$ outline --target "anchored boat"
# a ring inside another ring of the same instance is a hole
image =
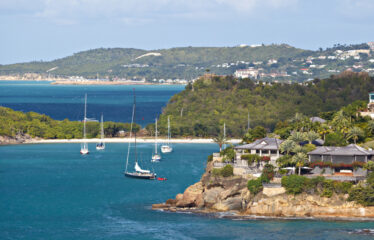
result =
[[[138,161],[137,155],[136,132],[134,134],[134,162],[134,171],[130,172],[131,171],[128,171],[129,158],[130,154],[131,142],[128,143],[128,149],[126,161],[126,165],[124,174],[126,177],[130,177],[144,179],[148,179],[152,180],[156,179],[156,173],[152,172],[149,170],[145,170],[140,167]],[[135,117],[136,104],[136,100],[135,91],[134,94],[134,102],[133,106],[132,119],[130,129],[130,138],[132,137],[132,133],[133,125]]]

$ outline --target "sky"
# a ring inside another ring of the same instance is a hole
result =
[[[315,50],[319,48],[331,47],[335,44],[353,44],[374,41],[374,0],[182,0],[0,0],[0,64],[6,64],[33,61],[47,61],[71,55],[77,52],[101,47],[108,48],[118,47],[147,49],[147,50],[189,46],[233,46],[241,44],[258,44],[285,43],[299,48]]]

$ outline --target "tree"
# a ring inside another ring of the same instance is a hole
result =
[[[305,139],[306,141],[306,135],[304,133],[300,132],[292,132],[290,137],[287,139],[294,141],[295,143],[299,143],[304,141]]]
[[[351,124],[350,125],[350,120],[346,117],[342,109],[335,114],[335,115],[331,123],[336,130],[338,130],[344,134],[347,133],[348,129]]]
[[[308,140],[309,144],[313,144],[311,143],[320,137],[320,135],[319,134],[313,131],[310,131],[306,133],[305,136],[306,140]]]
[[[222,151],[222,147],[226,142],[226,138],[222,135],[224,134],[219,134],[217,137],[213,138],[213,141],[219,145],[220,152]]]
[[[326,135],[324,146],[343,146],[347,145],[346,142],[346,141],[342,133],[338,132],[333,132],[335,133],[330,133]]]
[[[367,125],[367,128],[372,135],[374,132],[374,120],[370,120]]]
[[[300,152],[296,154],[292,157],[292,160],[296,163],[296,167],[297,166],[299,170],[298,175],[302,174],[301,173],[301,167],[305,166],[304,165],[308,160],[308,158],[306,154],[301,152]]]
[[[287,155],[295,148],[296,144],[293,140],[287,140],[283,142],[280,146],[280,148],[282,152],[286,152]]]
[[[356,143],[359,138],[364,136],[364,134],[363,130],[359,127],[356,126],[350,129],[349,130],[347,136],[348,141],[349,139],[353,139],[355,145]]]
[[[243,142],[247,142],[248,143],[253,141],[257,139],[264,138],[266,135],[266,131],[264,127],[260,126],[256,126],[255,128],[251,129],[248,130],[248,131],[243,138]]]

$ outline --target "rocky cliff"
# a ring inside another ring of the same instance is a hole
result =
[[[254,196],[247,189],[247,179],[239,176],[227,177],[228,178],[212,176],[213,163],[208,163],[207,168],[200,181],[187,188],[183,194],[177,194],[175,199],[170,199],[161,204],[154,204],[151,208],[172,211],[189,211],[205,213],[218,212],[225,212],[229,211],[234,213],[238,216],[255,216],[278,217],[296,217],[335,218],[347,219],[356,218],[374,218],[374,207],[364,207],[353,202],[347,201],[348,195],[334,195],[330,198],[322,197],[318,195],[301,194],[299,195],[288,195],[282,187],[265,188],[262,192]]]

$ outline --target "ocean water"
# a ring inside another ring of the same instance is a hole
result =
[[[106,121],[127,122],[131,122],[131,115],[133,100],[133,89],[135,89],[137,97],[137,122],[143,126],[154,121],[159,115],[168,102],[170,97],[184,89],[184,85],[130,85],[108,86],[85,86],[63,85],[52,85],[48,82],[40,82],[30,81],[26,82],[12,81],[0,81],[0,106],[8,107],[16,110],[25,112],[32,111],[48,115],[55,119],[62,120],[66,118],[73,120],[79,120],[83,119],[84,107],[84,94],[87,93],[88,97],[87,117],[99,119],[102,112]]]
[[[374,222],[321,221],[311,220],[252,220],[238,221],[216,218],[206,215],[179,213],[171,213],[151,210],[151,204],[163,202],[181,192],[189,185],[199,180],[204,170],[207,156],[218,149],[217,144],[174,144],[174,152],[168,155],[163,155],[163,161],[152,165],[149,160],[152,152],[153,144],[140,144],[139,149],[142,167],[154,169],[160,177],[167,177],[168,181],[155,181],[126,178],[123,174],[127,145],[119,143],[108,143],[105,151],[101,152],[94,151],[94,144],[90,144],[91,153],[85,157],[79,154],[80,144],[49,144],[4,146],[0,146],[0,239],[52,239],[56,240],[79,239],[93,240],[98,239],[248,239],[266,240],[271,239],[317,239],[321,240],[360,239],[373,239],[374,236],[360,234],[360,229],[374,229]]]

